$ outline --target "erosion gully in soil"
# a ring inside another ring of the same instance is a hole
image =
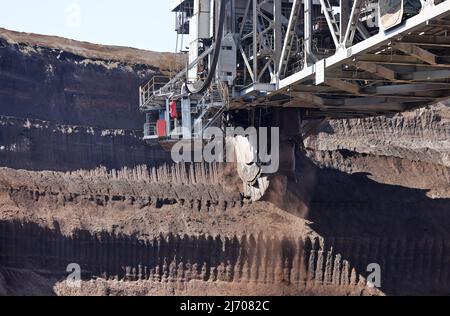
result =
[[[0,229],[0,294],[8,295],[359,295],[450,294],[450,107],[441,104],[391,117],[330,121],[319,134],[305,140],[306,153],[297,157],[297,181],[291,181],[284,196],[268,194],[265,201],[250,203],[242,199],[229,166],[218,164],[173,165],[167,152],[157,147],[149,147],[141,141],[142,117],[138,114],[136,88],[154,75],[174,71],[185,63],[175,55],[80,43],[59,38],[17,33],[0,29]],[[80,288],[69,287],[65,281],[69,262],[81,265],[83,281]],[[367,267],[371,262],[381,266],[381,289],[369,287]]]

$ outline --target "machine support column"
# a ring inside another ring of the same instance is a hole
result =
[[[169,137],[170,135],[170,126],[171,128],[170,119],[170,100],[168,99],[166,99],[166,108],[165,112],[166,130],[166,136]]]
[[[346,31],[351,17],[350,16],[352,8],[352,5],[350,0],[340,0],[341,9],[340,20],[340,43],[341,45],[345,45],[344,40],[345,42]]]
[[[259,81],[258,78],[258,30],[257,26],[258,24],[258,13],[257,8],[258,4],[258,0],[253,0],[253,67],[254,83],[256,83]]]
[[[315,59],[312,52],[312,0],[304,0],[304,31],[305,65],[309,66]]]
[[[181,100],[182,120],[182,128],[183,138],[184,140],[188,140],[192,139],[192,132],[191,111],[191,103],[189,98],[182,98]]]
[[[279,68],[281,56],[281,52],[283,48],[283,44],[282,40],[283,34],[282,35],[281,6],[281,1],[274,1],[274,64],[275,68],[274,71],[275,75],[279,74]]]

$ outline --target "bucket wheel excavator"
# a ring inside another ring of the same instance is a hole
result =
[[[171,150],[185,144],[193,155],[183,156],[192,158],[210,140],[220,141],[219,131],[223,131],[225,156],[232,150],[235,158],[236,173],[242,181],[241,194],[254,202],[261,199],[276,185],[278,191],[285,189],[284,183],[295,177],[296,153],[303,150],[303,140],[319,131],[321,126],[329,119],[344,119],[393,114],[429,105],[450,97],[450,36],[450,1],[428,0],[174,0],[172,6],[176,19],[177,46],[181,47],[180,58],[185,58],[187,66],[174,77],[155,76],[146,84],[140,87],[140,109],[145,115],[144,140]],[[245,132],[229,134],[225,131],[237,128]],[[257,130],[256,137],[248,130]]]

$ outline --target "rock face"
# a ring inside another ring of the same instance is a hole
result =
[[[308,218],[315,222],[314,228],[321,235],[339,236],[382,237],[387,235],[420,236],[424,238],[436,236],[449,236],[450,204],[450,170],[448,162],[450,151],[450,122],[449,118],[450,110],[446,104],[439,104],[434,106],[402,114],[391,118],[383,117],[337,121],[333,121],[316,136],[306,140],[308,162],[312,161],[316,180],[309,188],[311,199]]]
[[[124,167],[132,167],[143,164],[156,165],[169,160],[170,154],[155,146],[151,147],[144,144],[142,140],[142,132],[138,130],[116,129],[108,129],[86,126],[62,125],[48,121],[0,116],[0,165],[16,169],[39,170],[71,171],[81,169],[93,169],[99,166],[104,166],[110,169],[118,169]]]
[[[307,142],[308,147],[317,150],[323,151],[346,150],[368,155],[392,157],[430,163],[450,167],[450,108],[448,103],[442,103],[437,105],[398,115],[391,118],[383,117],[378,117],[363,119],[356,119],[333,121],[316,137],[311,137]]]
[[[450,111],[448,105],[442,104],[392,117],[333,121],[317,135],[306,140],[306,154],[298,157],[298,178],[291,181],[301,197],[302,206],[291,205],[282,211],[266,201],[247,205],[231,186],[218,180],[217,171],[163,166],[154,169],[146,168],[168,161],[170,155],[160,149],[146,146],[141,140],[143,118],[138,111],[137,87],[155,74],[167,74],[184,63],[173,55],[140,51],[129,48],[108,47],[43,36],[16,33],[0,30],[0,181],[0,293],[79,295],[83,294],[202,295],[206,292],[225,295],[354,294],[449,294],[450,226]],[[86,281],[79,290],[69,288],[62,281],[66,263],[75,261],[83,266]],[[366,281],[369,263],[376,263],[381,267],[382,288],[378,291],[368,290]],[[59,266],[45,270],[49,262]],[[118,278],[128,282],[118,282],[110,278]],[[105,279],[88,281],[99,276]],[[33,271],[32,263],[40,268]]]
[[[430,198],[450,198],[450,108],[448,103],[441,103],[433,106],[397,115],[391,118],[385,117],[378,117],[363,119],[332,121],[316,136],[309,138],[306,142],[309,157],[321,168],[329,168],[351,174],[366,173],[369,178],[379,183],[401,186],[407,188],[425,190],[423,194]]]
[[[42,170],[73,170],[81,168],[90,168],[102,165],[112,168],[145,164],[167,159],[168,155],[159,149],[150,149],[140,141],[142,126],[144,119],[138,110],[138,87],[155,74],[168,74],[170,67],[177,68],[178,60],[175,55],[139,51],[126,48],[100,46],[57,38],[17,33],[0,29],[0,123],[2,127],[0,133],[0,165],[9,167]]]

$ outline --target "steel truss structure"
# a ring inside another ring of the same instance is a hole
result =
[[[341,118],[362,117],[395,113],[431,104],[450,97],[450,0],[225,0],[226,15],[222,22],[219,18],[220,0],[176,0],[173,7],[178,17],[177,30],[179,34],[190,34],[189,65],[179,74],[162,87],[150,92],[145,87],[141,88],[140,107],[145,113],[156,109],[167,109],[169,100],[177,100],[186,105],[183,114],[188,115],[187,106],[195,114],[184,121],[192,131],[200,119],[202,126],[214,124],[217,117],[227,111],[260,108],[284,107],[305,109],[305,119]],[[204,81],[212,67],[213,52],[220,48],[220,56],[212,84],[200,94],[192,93],[189,85]],[[219,23],[223,23],[223,36],[216,39]]]

